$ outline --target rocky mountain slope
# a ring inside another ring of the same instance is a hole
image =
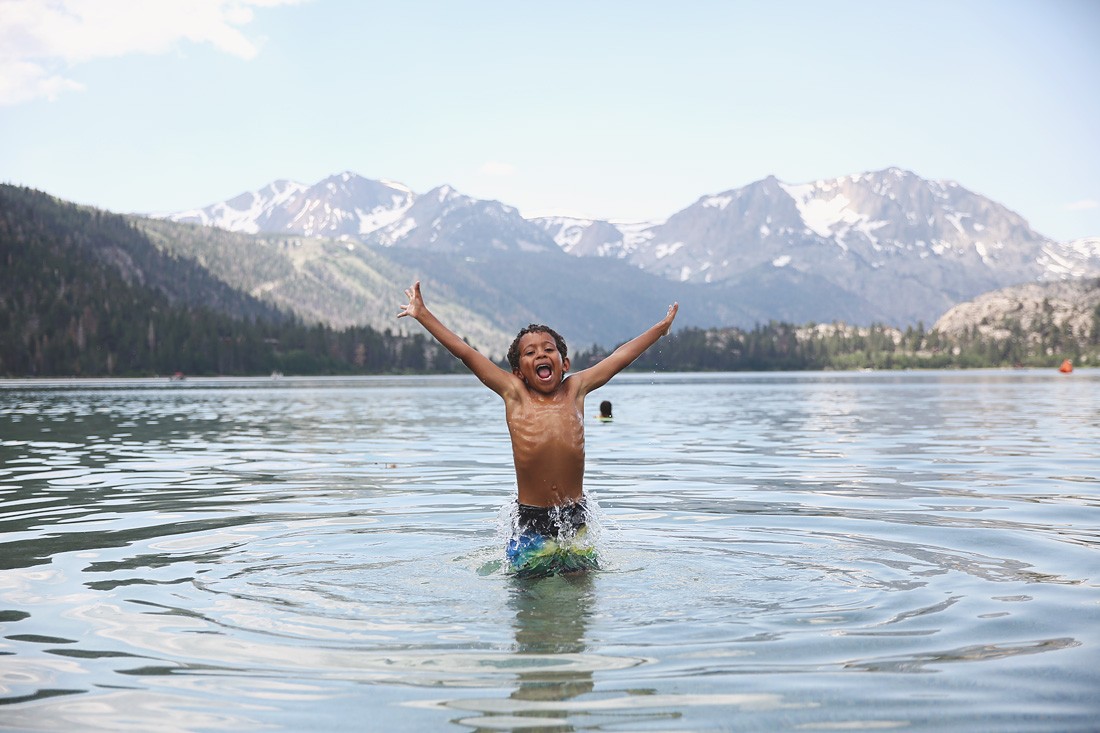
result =
[[[864,298],[871,306],[870,318],[901,324],[930,320],[954,304],[992,289],[1023,282],[1100,273],[1100,250],[1088,240],[1059,244],[1032,230],[1021,216],[952,182],[928,181],[906,171],[892,169],[793,186],[771,178],[702,199],[662,223],[640,231],[600,232],[592,242],[598,222],[588,229],[548,222],[559,244],[579,253],[623,258],[646,270],[683,282],[722,282],[762,268],[787,269],[815,273],[834,285]]]
[[[274,232],[309,237],[324,237],[342,239],[358,239],[396,221],[412,206],[415,195],[404,186],[386,181],[375,181],[349,173],[329,177],[311,186],[285,180],[278,180],[256,191],[243,193],[231,199],[202,208],[155,216],[179,222],[213,226],[231,231],[249,233]]]
[[[551,259],[564,253],[577,257],[617,260],[676,284],[723,286],[727,310],[763,320],[792,317],[820,321],[885,322],[900,325],[933,320],[953,305],[984,292],[1018,283],[1100,274],[1100,248],[1093,239],[1060,244],[1032,230],[1022,216],[951,181],[931,181],[895,168],[805,184],[788,184],[771,177],[740,188],[706,196],[662,222],[625,225],[605,221],[556,218],[525,220],[516,209],[499,202],[475,200],[445,185],[420,196],[393,182],[370,181],[347,171],[310,186],[282,181],[200,210],[166,215],[169,219],[217,226],[234,231],[321,236],[393,250],[417,250],[425,260],[429,253],[487,257],[526,251]]]
[[[934,328],[952,339],[959,339],[976,328],[983,338],[1001,340],[1024,334],[1035,336],[1047,332],[1060,331],[1067,340],[1072,339],[1081,342],[1100,334],[1100,277],[1052,282],[1023,284],[987,293],[952,308],[935,322]]]
[[[764,289],[732,294],[723,286],[679,284],[642,271],[617,259],[584,260],[566,255],[551,243],[548,251],[429,251],[414,247],[381,247],[323,238],[253,235],[161,220],[131,217],[132,223],[168,254],[197,262],[222,281],[309,321],[342,327],[363,325],[399,333],[420,332],[415,323],[394,318],[404,300],[403,289],[416,279],[423,279],[425,296],[434,311],[464,337],[491,355],[501,356],[518,329],[532,322],[548,323],[564,334],[575,348],[596,344],[611,345],[627,340],[660,318],[670,302],[677,300],[683,305],[678,325],[715,326],[730,323],[755,323],[774,311]],[[808,312],[804,301],[794,297],[779,310],[786,320],[804,322]],[[807,277],[806,293],[815,293],[820,284]],[[858,308],[854,305],[843,312],[852,317]]]

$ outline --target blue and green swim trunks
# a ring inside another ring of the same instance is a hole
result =
[[[599,568],[596,549],[587,539],[587,508],[583,499],[579,502],[558,507],[542,507],[519,504],[513,535],[506,548],[506,554],[512,569],[518,577],[538,578],[561,574],[577,573]]]

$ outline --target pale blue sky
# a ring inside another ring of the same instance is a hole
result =
[[[555,213],[621,220],[661,220],[703,196],[742,186],[771,174],[793,184],[899,165],[929,179],[951,179],[1020,213],[1042,234],[1061,240],[1100,235],[1100,5],[1097,0],[968,0],[797,2],[559,0],[541,3],[512,0],[370,2],[246,0],[0,0],[0,181],[32,186],[60,197],[120,212],[172,211],[205,205],[284,177],[308,184],[344,170],[401,182],[419,193],[446,182],[467,195],[503,201],[528,216]]]

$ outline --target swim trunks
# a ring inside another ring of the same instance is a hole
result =
[[[595,548],[587,541],[586,502],[582,501],[558,507],[541,507],[518,504],[517,519],[512,538],[507,545],[506,553],[512,568],[518,577],[539,578],[552,575],[581,572],[599,568]]]

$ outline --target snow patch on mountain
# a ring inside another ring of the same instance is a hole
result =
[[[1064,243],[1050,242],[1044,246],[1037,260],[1044,270],[1043,280],[1056,280],[1094,276],[1100,275],[1100,236],[1074,240]]]
[[[866,213],[859,211],[848,196],[836,189],[841,181],[835,182],[820,181],[808,184],[779,184],[793,199],[805,228],[824,239],[834,238],[834,242],[842,251],[847,252],[849,248],[846,239],[852,232],[858,233],[878,251],[882,246],[875,233],[890,222],[882,220],[874,220]],[[855,182],[864,180],[860,176]]]
[[[621,259],[628,257],[652,238],[653,222],[626,223],[560,216],[534,218],[530,221],[544,229],[564,252],[576,256],[594,256]]]
[[[619,223],[615,225],[623,235],[622,256],[629,256],[654,238],[654,228],[658,224],[653,222],[640,222],[636,223]]]
[[[794,201],[805,225],[809,230],[823,237],[830,237],[838,224],[855,224],[866,219],[848,207],[851,201],[842,194],[837,193],[828,198],[821,195],[820,184],[789,185],[780,183],[780,187],[788,193]]]
[[[555,241],[566,253],[572,253],[581,242],[587,230],[595,224],[595,220],[567,217],[543,217],[534,220],[543,225]],[[606,253],[601,253],[601,256],[606,256]]]
[[[657,259],[662,259],[672,255],[684,247],[685,243],[686,242],[680,241],[667,244],[659,244],[655,249],[654,253]]]
[[[733,201],[733,197],[728,195],[722,196],[712,196],[703,199],[702,204],[705,207],[724,209]]]
[[[399,220],[411,205],[412,196],[403,197],[396,194],[391,199],[388,205],[381,205],[369,210],[358,208],[354,211],[359,220],[358,234],[367,235]]]
[[[153,214],[152,218],[162,218],[185,223],[191,223],[206,226],[215,226],[232,231],[254,234],[260,231],[258,222],[265,218],[274,209],[284,206],[289,201],[308,189],[307,185],[288,180],[278,180],[254,192],[245,192],[231,199],[200,209],[193,209],[172,213],[163,213]]]

